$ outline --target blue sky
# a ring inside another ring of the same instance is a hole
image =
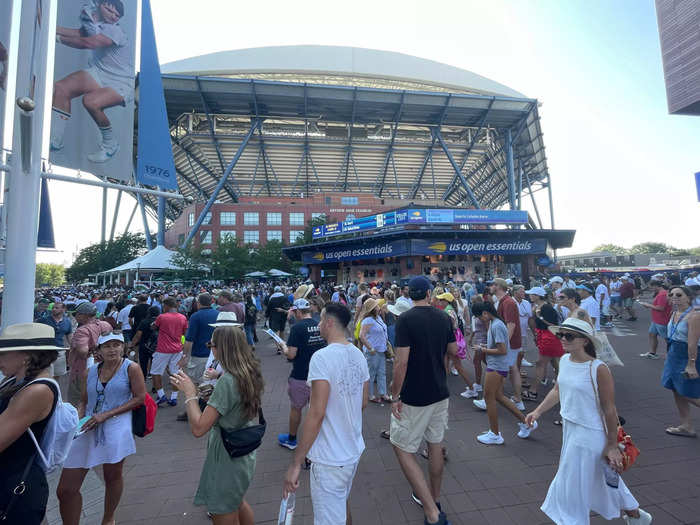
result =
[[[534,1],[518,0],[444,0],[428,8],[423,0],[330,2],[321,0],[256,2],[151,0],[161,63],[221,50],[274,45],[297,44],[345,45],[396,51],[447,63],[496,80],[540,101],[543,132],[554,191],[556,227],[577,229],[573,252],[586,251],[599,243],[610,242],[627,246],[644,241],[661,241],[683,247],[700,245],[700,207],[696,198],[693,173],[700,170],[700,117],[668,116],[655,9],[653,0],[597,1],[549,0]],[[81,189],[96,220],[76,232],[67,195],[75,196],[75,187],[56,183],[51,189],[58,247],[63,253],[50,255],[50,259],[69,262],[73,251],[99,239],[100,190]],[[541,212],[548,217],[545,191],[537,196]],[[131,207],[124,207],[120,224],[124,227]]]

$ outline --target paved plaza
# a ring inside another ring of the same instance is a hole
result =
[[[450,426],[446,439],[449,454],[442,485],[442,505],[452,524],[537,524],[551,523],[539,509],[556,469],[561,442],[561,428],[552,424],[557,413],[554,409],[540,420],[540,427],[527,441],[516,438],[517,422],[504,410],[499,411],[505,446],[487,446],[477,443],[475,436],[487,428],[486,414],[458,395],[464,389],[460,378],[450,376]],[[700,523],[700,440],[665,435],[665,427],[678,422],[671,394],[659,385],[664,360],[652,361],[638,358],[638,354],[647,350],[648,313],[642,311],[637,323],[618,321],[615,329],[606,331],[626,367],[614,369],[618,411],[627,421],[626,428],[642,451],[637,464],[623,477],[642,507],[654,515],[654,525]],[[192,505],[205,454],[206,438],[194,439],[186,424],[174,421],[180,407],[159,409],[155,433],[137,441],[137,454],[126,459],[124,493],[116,518],[119,525],[169,525],[210,523],[204,508]],[[370,404],[364,413],[364,436],[367,448],[362,457],[350,500],[354,525],[396,525],[424,523],[422,511],[410,498],[411,490],[400,470],[389,442],[378,435],[389,423],[390,407]],[[259,330],[261,338],[257,353],[262,362],[265,381],[264,410],[268,425],[264,443],[258,451],[256,475],[246,497],[253,507],[257,524],[276,524],[283,478],[293,452],[277,446],[277,434],[286,431],[289,405],[286,390],[290,365],[275,352],[269,338]],[[103,491],[97,476],[92,471],[84,487],[84,524],[100,524]],[[307,471],[302,472],[294,525],[313,524]],[[55,495],[51,497],[47,517],[48,524],[60,523]],[[530,347],[527,355],[534,362],[537,351]],[[595,516],[590,523],[607,523]],[[426,468],[428,461],[418,459]]]

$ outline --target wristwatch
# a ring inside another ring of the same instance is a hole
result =
[[[400,395],[396,397],[394,398],[393,396],[391,400],[392,405],[393,403],[401,401]]]

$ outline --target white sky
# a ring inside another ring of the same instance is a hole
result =
[[[653,0],[575,2],[556,0],[529,1],[517,0],[446,0],[430,6],[419,0],[331,2],[314,0],[253,2],[233,2],[221,0],[151,0],[161,63],[223,50],[274,45],[312,44],[354,46],[401,52],[446,63],[483,75],[539,100],[549,169],[554,181],[555,227],[577,229],[574,247],[566,253],[589,251],[595,244],[610,242],[627,246],[644,241],[661,241],[680,247],[700,246],[700,209],[696,194],[693,173],[700,170],[700,117],[668,116]],[[50,188],[58,253],[40,253],[37,260],[70,263],[76,249],[100,240],[101,189],[54,182]],[[117,231],[123,231],[134,202],[131,197],[123,199]],[[538,197],[540,212],[550,220],[544,191]],[[138,211],[131,230],[142,230]],[[109,224],[116,192],[111,192]]]

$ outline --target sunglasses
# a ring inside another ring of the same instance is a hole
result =
[[[555,335],[560,339],[564,339],[569,342],[573,341],[575,339],[580,338],[584,338],[584,336],[577,335],[570,332],[559,332]]]
[[[673,293],[669,294],[668,293],[668,297],[673,297],[680,298],[684,297],[684,294],[680,293],[672,294]]]

